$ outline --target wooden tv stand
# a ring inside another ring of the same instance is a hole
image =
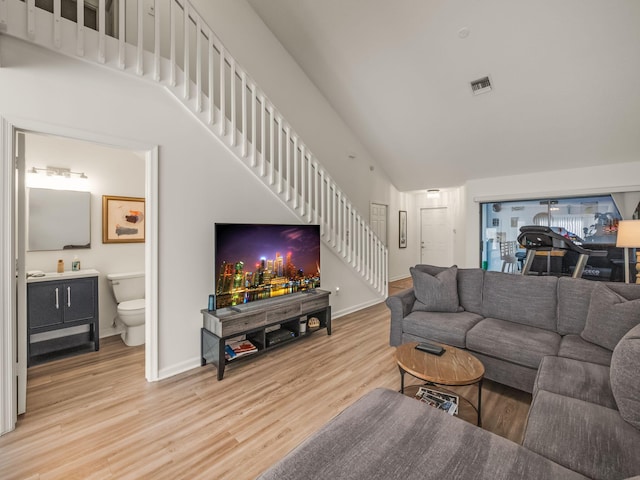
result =
[[[309,318],[317,318],[320,323],[319,329],[326,328],[327,334],[331,336],[331,307],[329,303],[330,291],[316,290],[301,292],[259,301],[234,307],[229,307],[213,311],[203,309],[203,327],[201,331],[201,366],[211,363],[217,367],[217,379],[222,380],[226,363],[238,362],[274,348],[310,335],[314,331],[308,327]],[[225,359],[225,347],[227,341],[243,336],[251,341],[257,348],[256,352],[229,360]],[[291,333],[291,337],[284,341],[274,342],[269,334],[279,327]]]

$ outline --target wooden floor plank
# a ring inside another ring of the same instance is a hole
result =
[[[144,347],[126,347],[117,336],[101,341],[101,350],[33,367],[28,370],[27,414],[20,416],[16,430],[0,438],[0,479],[116,479],[129,478],[178,479],[249,479],[255,477],[350,404],[375,387],[399,388],[399,373],[393,358],[394,348],[389,346],[389,311],[383,303],[334,320],[332,336],[320,330],[311,336],[250,360],[228,366],[223,380],[218,383],[213,366],[197,368],[163,381],[150,384],[144,380]],[[527,394],[486,380],[483,389],[483,427],[516,442],[521,441],[531,396]],[[391,283],[392,293],[412,286],[410,278]],[[474,391],[459,391],[474,398]]]

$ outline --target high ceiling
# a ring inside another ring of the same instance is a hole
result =
[[[459,186],[472,179],[640,160],[640,0],[301,0],[247,0],[253,8],[383,168],[400,191]],[[493,85],[491,92],[473,96],[469,82],[489,75]]]

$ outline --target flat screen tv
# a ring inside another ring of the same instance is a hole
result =
[[[216,308],[231,307],[255,301],[312,289],[320,287],[320,231],[317,225],[247,224],[215,223],[215,282]]]

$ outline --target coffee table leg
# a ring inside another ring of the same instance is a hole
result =
[[[477,410],[478,416],[478,421],[477,423],[479,427],[482,427],[481,408],[481,396],[483,379],[479,379],[481,380],[478,383],[478,406]]]
[[[401,377],[401,386],[400,393],[404,394],[404,380],[405,372],[400,366],[399,369]]]

